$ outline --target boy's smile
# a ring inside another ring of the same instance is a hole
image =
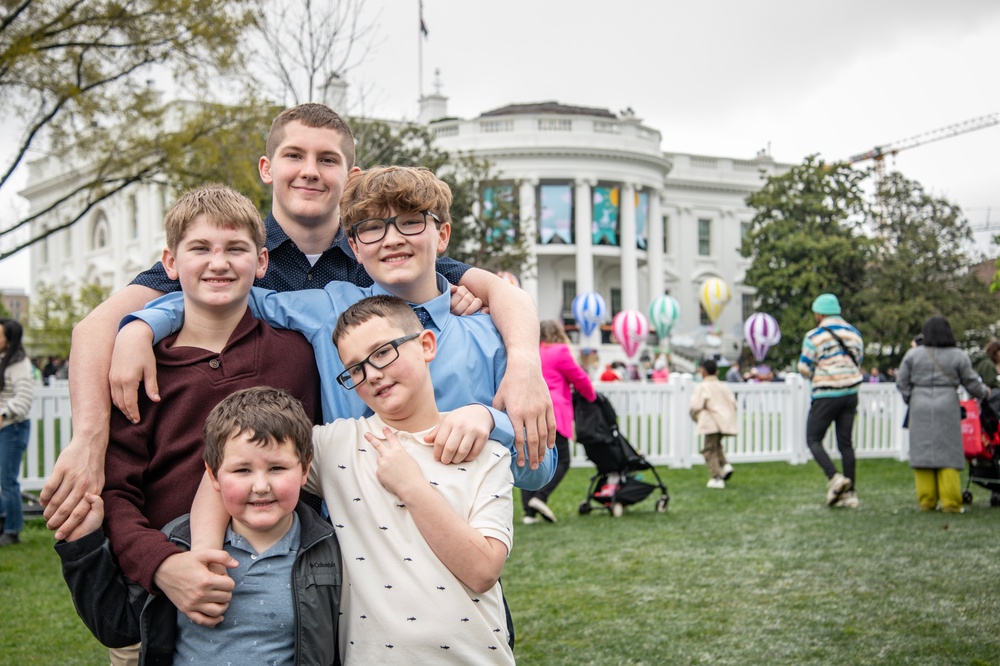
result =
[[[395,224],[389,224],[385,229],[385,236],[379,241],[363,244],[358,237],[348,239],[357,258],[374,281],[391,293],[412,303],[426,303],[439,295],[436,281],[435,264],[438,254],[446,250],[450,234],[450,223],[438,223],[428,215],[426,227],[422,232],[414,235],[403,235]],[[399,211],[390,209],[384,213],[385,218],[399,217]]]
[[[417,432],[432,426],[434,422],[424,425],[410,419],[437,413],[428,365],[435,355],[436,343],[433,332],[424,330],[416,337],[397,346],[398,358],[381,369],[364,364],[365,378],[363,382],[358,376],[356,390],[361,399],[387,423],[403,430]],[[405,332],[385,318],[378,317],[368,320],[347,331],[338,341],[338,351],[347,368],[362,361],[382,345],[406,336]]]
[[[350,170],[342,146],[343,136],[334,129],[308,127],[297,120],[285,126],[283,139],[272,157],[262,156],[258,165],[263,183],[273,185],[273,207],[275,215],[281,222],[290,222],[309,227],[321,226],[337,220],[340,199]]]
[[[298,501],[301,487],[306,483],[308,466],[301,463],[294,444],[288,441],[261,445],[250,440],[251,433],[245,432],[227,440],[222,464],[212,479],[213,486],[221,495],[227,510],[233,518],[232,529],[248,540],[259,553],[280,539],[291,526],[292,513]]]
[[[245,307],[245,299],[255,278],[264,276],[267,265],[267,251],[262,248],[258,249],[248,231],[226,226],[219,226],[204,215],[199,215],[186,231],[174,251],[165,250],[163,254],[164,267],[170,279],[179,279],[188,307]]]

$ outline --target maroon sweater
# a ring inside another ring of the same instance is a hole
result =
[[[319,412],[319,378],[311,345],[299,333],[275,330],[254,318],[248,309],[221,354],[193,347],[169,348],[177,336],[170,336],[155,347],[160,403],[151,402],[141,387],[139,391],[140,423],[133,425],[117,410],[113,410],[110,427],[110,440],[105,463],[106,483],[103,495],[106,510],[105,529],[125,576],[154,592],[153,575],[165,558],[182,551],[159,530],[168,522],[188,512],[205,469],[202,456],[204,423],[211,409],[234,391],[264,385],[284,389],[302,401],[310,418]]]

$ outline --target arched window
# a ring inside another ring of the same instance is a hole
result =
[[[108,246],[109,242],[109,227],[106,214],[102,211],[98,211],[95,216],[92,226],[91,235],[91,249],[97,250]]]

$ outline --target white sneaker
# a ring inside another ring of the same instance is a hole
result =
[[[841,494],[841,495],[832,506],[853,509],[858,509],[860,504],[859,500],[855,491],[854,490],[850,490]]]
[[[528,525],[535,524],[539,522],[539,518],[532,516],[523,516],[523,524]]]
[[[826,496],[826,502],[828,506],[833,506],[841,495],[852,488],[852,481],[838,472],[833,475],[828,481],[828,490]]]
[[[732,475],[734,471],[733,465],[726,463],[721,469],[721,477],[724,481],[729,479]]]
[[[541,498],[533,497],[528,501],[528,506],[535,510],[546,520],[553,523],[558,522],[555,514]]]
[[[725,489],[725,481],[721,478],[717,478],[709,480],[706,487],[710,489]]]

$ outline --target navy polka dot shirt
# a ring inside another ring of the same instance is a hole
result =
[[[264,277],[255,281],[255,286],[281,292],[312,288],[321,289],[331,281],[349,282],[361,287],[371,286],[373,282],[356,258],[349,246],[344,229],[339,229],[331,245],[313,265],[282,229],[271,213],[266,220],[266,246],[269,252],[269,266]],[[139,274],[131,283],[148,287],[163,292],[179,291],[181,287],[179,282],[168,278],[161,262],[157,262],[153,267]],[[451,283],[457,285],[470,266],[445,257],[437,260],[435,269]]]

